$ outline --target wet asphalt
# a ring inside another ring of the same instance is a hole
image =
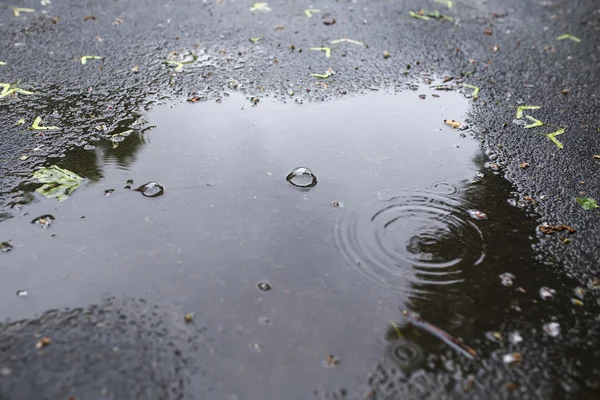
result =
[[[469,133],[474,135],[520,197],[536,215],[538,223],[565,224],[578,230],[567,244],[557,235],[539,235],[535,246],[538,262],[585,285],[599,275],[600,245],[597,223],[600,210],[584,210],[573,200],[577,197],[600,198],[598,181],[599,155],[598,93],[600,9],[595,1],[493,1],[440,3],[411,1],[365,2],[269,2],[269,10],[252,9],[252,2],[225,1],[135,1],[55,2],[24,1],[13,5],[34,10],[14,10],[10,4],[0,9],[0,62],[0,81],[33,94],[15,92],[0,99],[0,163],[2,220],[27,209],[28,196],[25,183],[37,166],[59,163],[72,149],[84,147],[99,130],[113,130],[162,104],[197,97],[199,102],[220,100],[237,91],[251,98],[310,104],[378,91],[405,91],[430,75],[453,78],[446,83],[467,96],[474,90],[462,83],[480,88],[478,95],[470,100]],[[72,343],[103,343],[89,352],[76,345],[66,360],[100,375],[125,363],[128,383],[153,375],[154,391],[146,394],[148,385],[110,389],[111,398],[182,398],[191,392],[210,398],[210,384],[189,378],[202,376],[202,366],[185,358],[186,352],[212,353],[203,336],[203,328],[174,317],[169,330],[161,330],[160,323],[169,319],[142,302],[108,300],[101,305],[68,311],[52,311],[32,320],[2,326],[0,348],[9,363],[0,365],[0,399],[35,398],[36,383],[51,396],[70,397],[74,392],[60,392],[66,387],[85,386],[89,392],[76,392],[81,398],[106,398],[103,381],[79,382],[70,366],[35,380],[36,367],[43,371],[57,367],[27,360],[41,350],[24,346],[17,338],[26,334],[35,337],[38,325],[46,326],[45,333],[76,320],[90,324],[73,331]],[[436,378],[420,376],[387,397],[384,390],[374,391],[382,398],[412,397]],[[518,106],[537,106],[524,112],[545,125],[526,129],[516,116]],[[399,382],[406,378],[376,369],[371,387],[386,387],[388,380]],[[121,321],[148,314],[148,325],[120,333]],[[426,8],[447,15],[454,20],[412,18],[408,13]],[[355,398],[344,389],[313,395],[328,398]],[[27,129],[40,116],[42,126],[61,126],[60,132]],[[563,149],[544,135],[565,129],[557,138]],[[98,326],[110,332],[107,338],[96,339]],[[567,32],[579,40],[556,39]],[[323,51],[310,48],[331,47],[330,58]],[[109,362],[93,364],[89,355]],[[48,381],[56,382],[57,392],[49,388]],[[549,380],[543,370],[536,379]],[[196,348],[183,350],[191,342]],[[310,74],[329,75],[321,79]],[[133,357],[138,365],[127,364]],[[588,329],[591,338],[596,326]]]

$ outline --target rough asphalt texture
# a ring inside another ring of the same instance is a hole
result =
[[[2,207],[9,214],[28,197],[21,191],[35,166],[57,162],[69,147],[81,146],[137,119],[142,111],[165,100],[199,96],[211,101],[237,90],[254,97],[273,96],[285,101],[322,101],[378,89],[403,89],[426,73],[459,78],[482,89],[471,111],[471,128],[521,194],[532,196],[541,220],[554,224],[568,224],[578,230],[568,246],[551,235],[540,240],[540,257],[550,265],[559,265],[585,284],[600,271],[600,236],[597,223],[600,210],[585,211],[575,203],[574,197],[600,198],[598,175],[600,161],[592,156],[600,153],[598,111],[600,104],[598,93],[600,9],[596,1],[455,1],[451,9],[440,3],[418,1],[332,2],[269,2],[270,12],[250,11],[253,2],[224,2],[131,0],[84,2],[54,2],[45,6],[30,0],[14,5],[36,9],[16,17],[10,7],[0,8],[0,62],[0,81],[32,91],[34,95],[18,94],[0,98],[0,166]],[[526,113],[552,126],[528,129],[513,122],[518,104],[543,107]],[[454,18],[454,22],[409,18],[409,10],[435,9]],[[179,361],[171,360],[172,369],[157,377],[157,386],[169,391]],[[26,130],[39,115],[43,124],[62,127],[60,133]],[[75,312],[47,315],[34,323],[54,324],[62,318],[82,318]],[[177,73],[165,60],[189,60],[191,52],[199,57]],[[10,339],[11,327],[3,326],[2,350],[20,349]],[[566,132],[557,138],[565,145],[560,149],[543,135],[557,130],[561,126]],[[366,43],[368,47],[347,42],[331,45],[330,40],[349,38]],[[322,74],[330,68],[336,73],[324,81],[309,74]],[[331,58],[310,47],[332,46]],[[555,39],[566,32],[578,37],[582,42]],[[81,64],[80,59],[87,54],[105,58]],[[303,11],[310,8],[321,9],[310,18]],[[87,341],[85,328],[73,340]],[[328,398],[344,398],[344,393],[327,394]],[[419,392],[417,384],[407,399]],[[13,370],[22,372],[17,360]],[[544,371],[538,371],[541,380],[546,379]],[[180,395],[175,386],[172,399]],[[335,19],[333,26],[322,23]],[[249,39],[262,37],[255,44]],[[519,168],[524,161],[529,168]]]

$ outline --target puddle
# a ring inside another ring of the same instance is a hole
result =
[[[449,119],[464,121],[469,101],[454,91],[420,99],[426,88],[394,95],[379,93],[320,104],[282,104],[266,97],[255,103],[236,93],[220,101],[159,106],[144,117],[145,127],[122,127],[127,134],[98,139],[93,146],[68,151],[56,164],[87,179],[64,201],[49,200],[34,192],[34,200],[0,226],[0,241],[10,244],[12,251],[0,254],[3,278],[0,282],[0,319],[28,318],[47,309],[96,303],[108,296],[143,298],[195,315],[214,337],[209,371],[214,377],[213,392],[224,398],[290,398],[290,387],[303,400],[316,391],[367,386],[367,374],[383,359],[383,368],[425,368],[430,374],[447,374],[449,361],[461,366],[465,359],[441,341],[402,324],[401,308],[418,312],[429,322],[466,342],[483,357],[490,357],[499,345],[486,340],[486,333],[519,327],[526,343],[538,345],[545,325],[561,318],[579,318],[568,300],[576,284],[536,260],[532,247],[538,221],[507,202],[512,188],[484,163],[489,161],[476,143],[443,121]],[[553,374],[565,369],[546,362],[540,353],[528,356]],[[486,366],[490,381],[503,365],[501,357],[492,357]],[[539,303],[539,288],[545,286],[558,289],[554,299]],[[45,230],[30,223],[39,215],[54,217]],[[500,275],[512,274],[513,286],[503,286]],[[16,289],[27,288],[27,298],[15,296]],[[566,337],[567,323],[561,323],[561,337]],[[390,320],[399,323],[398,331],[390,328]]]

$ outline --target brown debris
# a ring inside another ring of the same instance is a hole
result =
[[[40,349],[47,346],[52,342],[51,338],[47,337],[42,337],[36,344],[36,349]]]
[[[323,24],[328,26],[332,25],[336,23],[336,19],[334,18],[330,20],[325,20],[324,19]]]
[[[383,52],[383,55],[384,59],[387,59],[391,57],[391,53],[388,53],[390,52],[386,50],[386,51]]]
[[[339,364],[339,358],[332,354],[331,354],[327,356],[325,360],[325,364],[328,366],[335,366]]]
[[[187,99],[187,102],[195,103],[197,102],[206,100],[206,98],[198,96],[194,96],[194,97]]]
[[[570,91],[568,90],[570,89],[562,89],[561,92],[561,94],[566,95],[568,95]]]
[[[446,83],[454,79],[454,77],[447,77],[443,79],[442,82],[445,83]]]
[[[571,234],[576,232],[576,229],[564,224],[558,225],[554,225],[542,224],[539,228],[540,232],[544,233],[545,234],[552,234],[556,232],[562,231],[566,231]]]
[[[273,29],[278,30],[284,30],[285,28],[285,27],[281,25],[278,25]]]
[[[524,169],[529,167],[530,166],[529,163],[525,162],[521,162],[519,166],[519,168]]]
[[[192,313],[188,313],[184,315],[184,320],[187,324],[188,323],[192,322],[194,318],[194,314]]]
[[[57,17],[53,17],[52,20],[53,24],[57,24],[59,20],[60,17],[56,16]]]
[[[84,16],[83,20],[85,21],[92,20],[96,20],[96,17],[93,15],[88,15]]]
[[[444,123],[450,126],[454,129],[457,129],[461,127],[461,122],[450,119],[446,119],[445,118]]]
[[[492,35],[493,33],[494,32],[490,29],[486,29],[482,32],[487,35]]]

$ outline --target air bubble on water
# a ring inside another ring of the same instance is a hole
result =
[[[272,289],[271,285],[267,282],[259,282],[257,285],[258,288],[263,291],[268,291]]]
[[[523,341],[523,338],[519,332],[515,331],[516,332],[511,332],[509,335],[509,339],[510,343],[515,344],[515,345]]]
[[[541,299],[546,300],[552,299],[556,293],[557,292],[553,289],[545,286],[540,288],[539,293]]]
[[[303,188],[311,188],[317,185],[317,178],[315,174],[309,169],[304,167],[298,167],[293,170],[286,176],[286,180],[291,184],[296,187]]]
[[[506,272],[504,273],[499,275],[499,277],[501,280],[502,285],[507,286],[512,286],[513,284],[513,280],[516,279],[515,275],[511,274],[513,273]]]
[[[514,207],[518,206],[517,205],[517,200],[513,198],[511,198],[507,200],[508,204]]]
[[[86,150],[93,150],[97,147],[96,146],[89,144],[87,144],[83,146],[83,149]]]
[[[488,218],[486,214],[480,211],[476,210],[467,210],[467,211],[469,215],[472,219],[480,220],[484,220]]]
[[[141,192],[143,196],[150,197],[157,197],[163,195],[165,190],[163,186],[155,182],[149,182],[133,190],[136,191]]]
[[[16,295],[19,297],[24,297],[28,296],[28,291],[26,290],[17,290]]]
[[[42,228],[46,228],[50,226],[55,219],[53,216],[48,214],[49,215],[44,215],[37,218],[31,221],[32,224],[36,224]]]
[[[547,323],[543,325],[543,329],[548,335],[552,337],[556,337],[560,335],[560,327],[559,323],[555,322],[550,322],[552,323]]]

